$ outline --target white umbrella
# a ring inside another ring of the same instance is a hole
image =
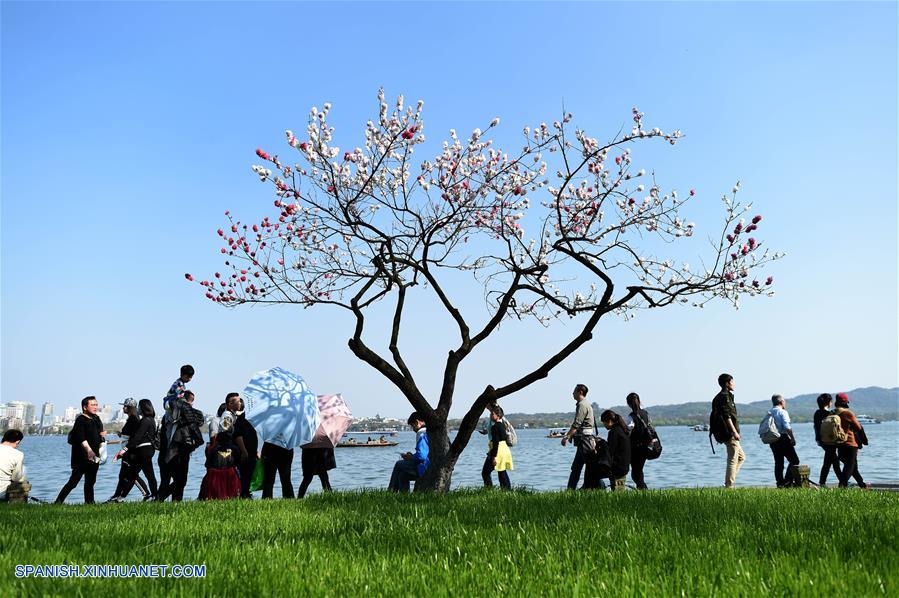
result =
[[[266,442],[288,449],[310,442],[314,437],[321,420],[316,396],[308,387],[302,377],[281,368],[276,368],[256,373],[243,391],[247,418],[256,430],[259,438]]]

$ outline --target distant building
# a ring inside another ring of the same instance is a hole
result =
[[[64,423],[73,423],[82,410],[74,407],[68,407],[65,411],[63,419]]]
[[[7,417],[0,421],[0,427],[3,427],[5,429],[12,429],[25,430],[25,423],[23,419],[18,417]]]
[[[115,406],[106,404],[98,411],[98,415],[102,423],[111,423],[114,419],[116,414],[115,410]]]
[[[29,425],[34,422],[35,407],[32,403],[21,401],[12,401],[7,403],[5,416],[11,420],[14,419],[21,420],[25,425]]]
[[[45,402],[42,408],[40,422],[40,427],[43,428],[51,426],[54,422],[54,417],[53,413],[54,409],[54,404],[49,402]]]

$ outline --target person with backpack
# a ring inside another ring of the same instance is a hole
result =
[[[718,378],[720,390],[713,400],[710,421],[710,436],[714,436],[717,442],[725,444],[727,449],[727,464],[725,474],[725,488],[733,488],[738,473],[745,461],[745,454],[740,444],[740,431],[734,399],[733,391],[736,386],[732,375],[723,372]]]
[[[180,399],[170,399],[168,410],[163,417],[159,442],[159,466],[162,479],[157,499],[164,502],[170,495],[173,502],[180,502],[183,498],[184,489],[188,478],[190,457],[193,451],[204,444],[201,427],[205,420],[203,413],[193,407],[195,396],[191,390],[184,390]]]
[[[789,415],[786,409],[786,400],[780,395],[775,393],[772,397],[772,408],[766,417],[770,416],[779,436],[775,441],[769,444],[771,448],[775,463],[774,472],[777,488],[790,487],[794,483],[792,466],[800,464],[795,449],[795,440]],[[790,466],[785,477],[784,472],[784,462],[786,458]]]
[[[583,489],[593,489],[602,485],[597,470],[597,464],[595,460],[596,444],[594,436],[595,422],[592,405],[586,401],[588,390],[587,385],[578,383],[572,392],[572,396],[576,403],[576,411],[571,427],[563,436],[560,445],[565,446],[573,440],[576,450],[567,485],[568,490],[575,490],[580,479],[582,470],[586,467]]]
[[[505,422],[503,408],[497,405],[493,409],[490,414],[492,425],[489,430],[490,441],[489,445],[488,458],[497,472],[500,486],[504,490],[511,490],[511,483],[508,472],[514,469],[511,452],[508,442],[509,438]]]
[[[631,456],[631,445],[627,423],[621,416],[612,410],[606,410],[601,414],[600,419],[608,433],[608,446],[611,459],[611,465],[609,473],[609,479],[613,489],[615,488],[613,480],[626,477],[630,468]]]
[[[104,440],[105,434],[101,420],[97,415],[98,404],[95,396],[88,396],[81,401],[82,413],[76,418],[68,439],[71,449],[71,460],[72,474],[61,490],[55,502],[61,504],[84,476],[84,500],[86,504],[94,504],[94,488],[100,460],[98,456],[101,444]]]
[[[861,489],[868,487],[858,470],[857,461],[858,452],[862,446],[858,439],[865,433],[853,412],[849,410],[849,399],[845,393],[838,393],[836,397],[836,408],[835,412],[840,418],[842,430],[845,432],[846,438],[844,442],[837,445],[838,457],[842,464],[839,486],[844,488],[848,487],[848,481],[850,477],[854,478]]]
[[[651,424],[650,417],[647,411],[642,409],[639,394],[632,392],[626,396],[626,402],[631,411],[628,417],[627,425],[630,431],[629,438],[631,450],[630,466],[631,476],[638,490],[644,490],[648,488],[645,482],[643,470],[647,459],[647,448],[652,439],[648,428]]]
[[[481,473],[484,487],[493,487],[492,474],[495,470],[493,461],[490,455],[491,443],[491,429],[493,425],[492,412],[498,406],[495,402],[491,402],[486,406],[487,414],[487,419],[485,424],[478,432],[487,436],[488,446],[488,450],[483,464]]]
[[[150,400],[143,399],[137,404],[141,417],[138,425],[133,434],[129,437],[127,445],[116,454],[114,461],[129,455],[131,466],[128,470],[128,477],[122,487],[120,494],[109,502],[123,502],[133,486],[139,471],[143,473],[149,483],[150,495],[144,500],[155,500],[158,491],[157,482],[153,466],[153,456],[155,451],[154,440],[157,433],[156,429],[155,410]]]
[[[819,487],[825,487],[826,481],[831,468],[832,467],[836,476],[839,480],[841,473],[837,451],[836,439],[830,434],[826,442],[822,437],[822,424],[825,419],[832,414],[830,408],[834,398],[828,393],[823,393],[817,397],[818,408],[813,417],[813,423],[816,443],[824,450],[824,458],[819,477]]]

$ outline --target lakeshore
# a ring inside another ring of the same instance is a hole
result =
[[[660,458],[647,464],[645,470],[646,480],[651,488],[698,487],[720,487],[723,483],[725,453],[722,446],[716,445],[716,453],[712,454],[707,432],[693,432],[690,428],[659,426],[658,431],[665,449]],[[519,443],[513,450],[515,469],[511,474],[512,486],[544,491],[557,491],[565,487],[574,453],[572,446],[561,447],[559,439],[546,438],[546,430],[519,430]],[[336,490],[380,489],[386,487],[393,464],[399,453],[414,450],[414,433],[401,431],[393,440],[399,442],[396,447],[363,449],[336,449],[337,469],[330,471],[331,483]],[[53,500],[68,477],[70,448],[63,436],[27,437],[22,445],[28,477],[33,486],[32,495],[45,500]],[[888,422],[866,428],[871,444],[860,453],[859,466],[866,480],[875,483],[895,483],[899,478],[896,454],[899,422]],[[774,486],[773,461],[769,447],[761,443],[753,430],[749,429],[747,439],[743,444],[747,460],[737,480],[738,486]],[[486,437],[475,434],[459,461],[453,475],[453,489],[481,487],[482,483],[480,474],[486,447]],[[824,454],[815,443],[811,424],[796,424],[797,453],[802,463],[810,466],[814,482]],[[100,468],[95,491],[97,500],[102,501],[112,495],[118,478],[118,464],[110,462]],[[185,498],[196,498],[205,471],[203,451],[195,451],[192,457]],[[296,485],[300,478],[300,457],[298,451],[294,459],[292,477]],[[83,492],[79,486],[68,498],[69,502],[81,502]],[[318,482],[314,482],[309,491],[320,492]],[[276,481],[275,496],[280,496],[280,482]],[[836,479],[832,473],[828,483],[836,485]],[[129,499],[140,500],[135,490]]]

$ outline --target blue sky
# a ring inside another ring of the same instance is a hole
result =
[[[571,386],[582,380],[601,405],[621,404],[628,391],[638,391],[647,405],[710,399],[721,370],[736,375],[738,402],[875,385],[897,386],[897,11],[896,3],[536,3],[520,4],[2,3],[2,392],[1,400],[54,401],[58,411],[90,393],[107,403],[129,396],[160,399],[183,363],[193,363],[199,405],[209,411],[232,389],[241,389],[255,371],[278,365],[303,374],[314,392],[343,392],[357,415],[404,415],[411,409],[397,391],[347,350],[352,323],[344,312],[280,307],[223,309],[209,303],[182,273],[206,276],[222,267],[216,234],[227,208],[249,220],[271,213],[271,190],[250,171],[256,146],[285,155],[284,129],[304,130],[308,107],[330,101],[338,146],[359,146],[365,121],[377,115],[376,89],[425,101],[426,132],[435,145],[452,128],[465,133],[501,116],[496,142],[511,147],[522,127],[558,118],[563,105],[590,134],[604,139],[629,126],[630,108],[638,105],[648,126],[682,130],[686,136],[676,147],[635,146],[635,159],[668,187],[697,189],[704,200],[690,214],[708,232],[721,216],[719,197],[741,179],[743,199],[765,216],[761,237],[788,257],[771,268],[778,296],[745,301],[739,312],[722,303],[700,310],[673,308],[642,313],[633,321],[603,320],[593,341],[542,381],[506,401],[507,412],[569,410]],[[463,405],[487,384],[502,385],[527,370],[577,332],[572,322],[545,329],[512,321],[467,361],[460,372],[456,403]],[[435,397],[453,329],[427,298],[413,300],[405,349],[427,396]],[[483,304],[478,290],[462,284],[453,290],[474,317]]]

